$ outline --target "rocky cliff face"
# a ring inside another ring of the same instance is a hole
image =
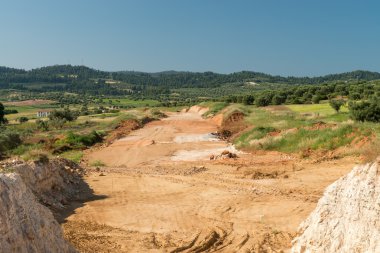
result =
[[[376,252],[380,252],[380,181],[379,160],[374,163],[355,167],[347,176],[343,177],[328,187],[325,191],[324,196],[320,199],[316,208],[311,214],[301,225],[299,229],[299,236],[293,240],[292,252]]]
[[[19,175],[13,173],[9,174],[0,174],[0,252],[18,252],[22,253],[41,252],[76,252],[75,249],[64,240],[60,225],[57,222],[48,208],[38,203],[34,195],[27,187]]]
[[[63,159],[48,161],[41,161],[30,163],[25,163],[16,161],[11,163],[5,163],[1,165],[8,173],[0,173],[0,252],[19,252],[23,253],[38,252],[77,252],[69,243],[65,241],[60,226],[54,217],[51,211],[55,212],[64,208],[64,204],[79,194],[79,186],[82,181],[80,177],[83,172],[81,168],[74,163]]]
[[[39,161],[28,163],[17,162],[12,167],[18,175],[19,174],[26,185],[34,194],[38,198],[39,202],[48,207],[54,212],[62,210],[69,200],[77,198],[80,193],[80,184],[83,183],[81,177],[85,171],[74,162],[64,159],[55,159],[48,161]]]

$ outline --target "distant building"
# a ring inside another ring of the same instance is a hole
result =
[[[37,113],[37,117],[41,118],[42,117],[48,117],[49,116],[51,112],[49,111],[38,111]]]

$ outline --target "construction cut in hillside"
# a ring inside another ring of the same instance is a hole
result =
[[[21,161],[2,162],[0,172],[0,252],[40,253],[57,252],[69,253],[78,251],[69,243],[65,240],[59,222],[63,217],[64,213],[70,214],[70,209],[68,203],[74,199],[78,199],[80,195],[85,188],[81,177],[83,174],[84,170],[76,164],[65,159],[43,160],[28,163]]]
[[[320,199],[316,208],[304,222],[300,225],[299,234],[293,241],[293,245],[292,252],[296,253],[313,252],[380,252],[380,179],[379,168],[380,160],[378,159],[375,163],[357,166],[347,175],[338,180],[327,188],[322,198]]]

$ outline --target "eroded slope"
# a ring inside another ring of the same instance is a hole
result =
[[[293,244],[292,252],[380,252],[380,188],[379,161],[371,164],[357,166],[347,175],[338,180],[327,188],[323,196],[318,203],[317,207],[301,225],[299,231],[299,236],[294,240]]]

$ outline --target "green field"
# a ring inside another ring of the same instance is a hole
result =
[[[162,103],[158,102],[160,101],[147,99],[143,100],[133,100],[126,98],[121,98],[117,99],[113,98],[103,98],[102,101],[107,104],[108,102],[110,105],[117,106],[123,106],[142,107],[153,107],[158,106]],[[95,102],[99,102],[99,99],[95,101]],[[112,104],[110,102],[111,100]]]
[[[372,136],[380,137],[380,125],[375,123],[362,123],[350,121],[347,108],[343,108],[342,112],[336,113],[328,104],[299,105],[281,106],[263,107],[259,108],[255,106],[245,106],[246,117],[245,118],[247,125],[253,128],[240,134],[233,140],[234,144],[241,148],[257,150],[273,150],[290,153],[299,152],[303,152],[306,150],[334,150],[340,147],[349,146],[355,140]]]
[[[290,105],[286,105],[286,107],[295,112],[306,114],[312,114],[312,113],[321,115],[322,116],[328,116],[334,114],[336,114],[335,110],[331,108],[331,106],[327,103],[324,103],[320,104],[300,104]],[[346,106],[342,106],[340,112],[344,113],[348,112],[348,108]]]
[[[36,114],[38,111],[45,110],[51,110],[60,108],[56,105],[36,105],[34,106],[5,106],[5,109],[10,110],[17,110],[18,112],[19,113],[6,115],[6,118],[11,121],[19,118],[22,116],[28,117],[30,119],[35,119],[37,118]]]

